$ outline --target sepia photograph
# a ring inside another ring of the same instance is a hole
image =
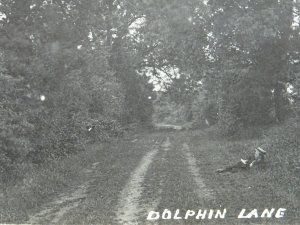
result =
[[[197,225],[300,225],[300,0],[0,0],[0,225]]]

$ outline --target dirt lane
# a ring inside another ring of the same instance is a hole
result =
[[[242,173],[226,174],[222,175],[216,174],[215,170],[229,161],[231,147],[234,143],[227,143],[228,146],[224,146],[224,142],[208,140],[204,134],[198,133],[193,137],[191,133],[174,131],[168,132],[152,132],[132,135],[113,143],[109,147],[98,152],[92,163],[82,171],[85,177],[77,186],[71,187],[64,193],[60,193],[39,210],[30,210],[35,212],[23,223],[40,224],[105,224],[119,225],[123,224],[134,225],[211,224],[300,224],[298,223],[289,223],[285,220],[272,219],[267,221],[262,219],[238,220],[237,215],[243,208],[252,209],[276,208],[283,207],[288,209],[288,216],[294,216],[291,212],[292,207],[287,198],[277,195],[273,187],[264,182],[257,174],[264,176],[264,171],[252,170]],[[179,217],[183,217],[188,210],[211,209],[217,210],[227,208],[226,219],[222,220],[209,219],[197,220],[195,218],[171,220],[162,219],[162,215],[165,210],[169,210],[173,219],[175,211],[180,211]],[[159,213],[159,219],[152,221],[146,220],[151,211]],[[238,151],[241,145],[236,145]]]
[[[150,211],[162,212],[166,209],[174,211],[178,209],[183,211],[206,206],[214,197],[213,192],[206,185],[192,153],[187,143],[184,138],[178,136],[177,132],[162,132],[143,135],[137,135],[133,137],[114,144],[113,147],[100,154],[99,163],[94,164],[85,169],[86,179],[80,185],[65,193],[61,193],[57,198],[47,204],[38,212],[30,217],[27,223],[34,224],[125,224],[129,225],[142,224],[174,224],[173,221],[147,221],[147,217]],[[176,221],[176,224],[185,224],[185,221]]]

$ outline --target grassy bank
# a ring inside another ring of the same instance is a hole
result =
[[[78,186],[84,179],[85,174],[84,174],[83,169],[87,167],[98,159],[105,145],[99,145],[90,146],[88,150],[61,160],[51,162],[38,166],[27,164],[22,165],[23,169],[20,171],[21,175],[24,179],[18,181],[16,185],[6,187],[6,193],[2,193],[0,197],[0,210],[1,214],[0,223],[16,223],[19,221],[25,222],[28,218],[27,216],[36,210],[42,205],[65,190]]]
[[[286,224],[291,224],[296,221],[299,221],[300,210],[300,172],[298,167],[300,166],[300,142],[299,138],[300,130],[295,122],[291,120],[281,125],[275,125],[271,127],[266,127],[247,130],[230,140],[220,138],[215,136],[212,130],[208,130],[201,132],[193,131],[190,135],[190,143],[201,170],[202,171],[208,185],[215,190],[218,197],[217,205],[228,208],[233,212],[232,219],[241,208],[251,209],[256,208],[261,210],[267,208],[287,208],[287,213],[284,222]],[[249,155],[254,154],[254,149],[259,146],[267,151],[266,165],[259,167],[255,167],[248,171],[233,173],[217,174],[215,170],[237,163],[241,158],[245,158]]]

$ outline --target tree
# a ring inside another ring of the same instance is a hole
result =
[[[275,118],[279,121],[283,120],[286,113],[287,103],[285,85],[289,80],[288,67],[289,69],[289,53],[291,49],[289,45],[292,30],[291,26],[293,18],[291,2],[255,1],[256,2],[242,1],[237,2],[229,0],[220,2],[211,0],[208,3],[211,9],[211,31],[210,54],[212,58],[213,71],[220,74],[218,79],[207,77],[206,80],[210,80],[208,89],[216,90],[211,86],[219,87],[217,104],[221,107],[219,111],[220,118],[223,112],[227,112],[222,105],[230,108],[229,112],[234,118],[232,122],[233,127],[239,127],[234,123],[238,122],[244,125],[258,124],[264,121],[270,121],[271,110],[274,104]]]

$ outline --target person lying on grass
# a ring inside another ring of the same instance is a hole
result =
[[[223,169],[219,169],[216,171],[217,173],[232,172],[237,172],[243,170],[249,169],[254,165],[263,163],[265,158],[266,152],[266,151],[259,147],[255,149],[255,154],[250,156],[246,159],[240,159],[242,160],[234,165],[230,166],[229,166]]]

